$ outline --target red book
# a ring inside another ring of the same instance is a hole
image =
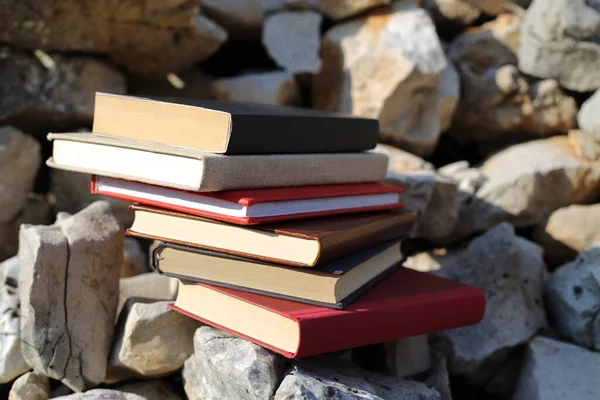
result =
[[[400,269],[342,310],[319,307],[277,298],[204,284],[181,282],[177,299],[172,309],[210,325],[251,341],[290,358],[309,356],[474,324],[482,320],[485,309],[485,298],[483,293],[476,288],[433,275],[404,268]]]
[[[92,176],[90,192],[142,204],[242,225],[248,225],[319,216],[394,209],[403,207],[399,197],[404,189],[391,185],[376,183],[354,184],[239,190],[203,193],[186,191],[136,182],[101,176]]]

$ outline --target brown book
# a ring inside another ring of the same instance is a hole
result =
[[[408,236],[415,220],[415,213],[408,211],[392,211],[328,217],[268,224],[257,227],[238,226],[190,215],[147,206],[133,205],[134,223],[128,231],[129,235],[210,250],[285,265],[310,267],[345,256],[390,240]]]

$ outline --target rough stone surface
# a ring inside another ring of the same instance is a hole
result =
[[[522,25],[519,55],[519,69],[527,74],[542,78],[552,78],[558,80],[562,86],[568,89],[581,92],[592,91],[600,88],[600,71],[597,67],[600,62],[600,3],[596,0],[534,0],[527,11]]]
[[[141,396],[148,400],[184,400],[178,393],[172,381],[164,380],[153,380],[149,381],[145,381],[123,385],[116,389],[122,392],[136,394]]]
[[[13,49],[0,48],[0,121],[0,125],[12,125],[29,132],[38,132],[44,135],[50,130],[75,129],[92,123],[94,96],[96,91],[125,94],[125,79],[119,71],[107,64],[93,58],[69,56],[52,55],[55,67],[51,69],[45,68],[39,60],[31,54]],[[4,7],[0,4],[0,26],[9,26],[2,23]],[[17,2],[14,7],[19,7],[26,2]],[[3,29],[0,36],[7,31]]]
[[[149,269],[149,261],[147,255],[144,253],[138,240],[131,237],[126,237],[124,243],[124,260],[121,269],[120,278],[126,278],[150,272]]]
[[[9,126],[0,127],[0,224],[5,224],[11,221],[24,207],[29,193],[33,187],[34,181],[41,162],[40,145],[36,140],[14,128]],[[0,59],[0,71],[2,62]]]
[[[259,35],[263,21],[263,17],[261,0],[202,0],[201,8],[201,12],[222,26],[232,36],[246,38]]]
[[[171,301],[150,302],[153,300],[130,299],[119,317],[119,322],[115,330],[114,338],[109,360],[107,382],[111,383],[117,381],[123,380],[133,376],[158,377],[170,374],[180,369],[193,352],[193,334],[200,325],[196,320],[170,310],[167,306]]]
[[[184,388],[189,400],[218,399],[262,399],[271,398],[281,381],[283,362],[282,357],[266,349],[252,343],[207,326],[201,326],[194,335],[194,354],[185,363],[183,370]]]
[[[402,174],[426,171],[434,171],[433,165],[420,157],[395,147],[388,145],[379,143],[373,151],[385,154],[388,156],[388,174]]]
[[[317,6],[320,11],[333,20],[339,20],[348,18],[364,12],[374,7],[390,4],[391,0],[317,0]]]
[[[600,144],[597,136],[590,134],[581,130],[570,130],[568,134],[569,142],[575,154],[580,157],[586,158],[590,160],[596,160],[600,158]]]
[[[465,0],[421,0],[421,5],[430,13],[438,28],[444,29],[459,28],[464,28],[470,26],[481,14],[480,10]]]
[[[427,335],[417,335],[419,336],[410,337],[386,343],[387,365],[388,363],[390,375],[394,376],[401,379],[407,378],[425,372],[431,368],[431,357]]]
[[[274,400],[295,399],[314,399],[381,400],[385,399],[422,400],[437,400],[441,397],[436,390],[426,384],[379,375],[351,367],[341,368],[337,365],[327,365],[304,362],[300,362],[286,375],[274,396]]]
[[[0,25],[5,27],[0,34],[0,42],[8,43],[20,48],[41,49],[48,51],[99,53],[107,54],[110,58],[127,69],[138,73],[162,75],[184,69],[205,59],[217,50],[227,37],[227,33],[219,26],[198,12],[200,0],[173,0],[157,2],[82,2],[75,0],[56,2],[38,2],[34,0],[19,1],[3,0],[0,4]]]
[[[407,174],[400,174],[388,173],[388,182],[407,189],[402,197],[407,209],[417,212],[418,219],[413,230],[413,236],[433,240],[447,237],[454,231],[458,218],[456,206],[457,196],[457,187],[455,182],[434,173],[426,172]]]
[[[545,314],[543,302],[543,289],[546,278],[546,266],[544,262],[542,249],[533,243],[515,235],[513,226],[503,222],[472,241],[456,262],[444,267],[439,273],[448,278],[477,287],[484,292],[486,299],[486,310],[482,321],[475,325],[441,332],[438,336],[444,344],[449,360],[450,373],[454,375],[464,375],[470,382],[502,396],[511,392],[513,382],[507,382],[498,388],[499,375],[503,364],[512,349],[527,342],[545,323]]]
[[[223,78],[215,80],[211,85],[211,93],[214,98],[222,100],[278,105],[299,105],[301,101],[300,89],[293,75],[280,71],[274,71],[272,72],[245,74],[230,78]]]
[[[316,108],[353,114],[378,119],[380,124],[380,133],[383,141],[394,143],[415,154],[422,156],[432,154],[441,132],[449,126],[459,97],[459,79],[457,73],[446,58],[432,22],[426,11],[418,7],[413,1],[403,0],[375,11],[367,16],[336,25],[325,34],[321,49],[323,65],[314,82],[314,104]]]
[[[268,53],[274,61],[288,72],[293,74],[318,72],[321,67],[321,61],[319,57],[320,37],[320,27],[323,17],[315,11],[306,11],[282,11],[268,16],[265,20],[262,36],[262,41]]]
[[[579,254],[575,260],[560,267],[553,273],[547,284],[546,291],[548,310],[551,317],[552,324],[559,332],[581,346],[600,351],[600,243]]]
[[[117,316],[119,315],[127,300],[134,297],[157,300],[174,300],[176,295],[178,286],[178,280],[154,272],[150,272],[126,278],[121,278],[119,282],[119,301],[117,309]]]
[[[23,357],[21,351],[20,326],[20,302],[18,290],[19,270],[19,263],[17,257],[13,257],[0,264],[0,384],[9,382],[30,369]]]
[[[74,393],[69,395],[52,398],[55,400],[151,400],[135,393],[127,393],[116,390],[106,389],[93,389],[95,390],[90,390],[84,393]]]
[[[597,140],[600,139],[600,90],[598,90],[588,99],[583,103],[577,117],[579,128],[585,132],[596,137]]]
[[[525,77],[516,67],[517,61],[516,53],[519,45],[519,28],[522,17],[512,14],[502,14],[496,19],[477,28],[467,30],[452,42],[448,55],[455,64],[461,76],[461,97],[453,120],[452,135],[465,140],[488,140],[511,135],[520,135],[547,136],[558,133],[565,133],[576,126],[577,106],[575,100],[563,91],[556,80],[549,79],[541,81]]]
[[[8,400],[45,400],[49,399],[51,395],[49,379],[42,375],[37,374],[33,372],[30,372],[19,377],[13,384],[9,394]]]
[[[109,203],[113,212],[119,221],[125,226],[130,226],[133,221],[133,214],[128,208],[130,203],[126,201],[90,193],[90,183],[91,175],[58,169],[52,169],[50,172],[50,194],[53,199],[55,212],[66,212],[73,214],[83,209],[95,201],[102,200]]]
[[[547,257],[556,265],[560,265],[573,259],[580,252],[588,248],[597,242],[600,242],[600,233],[597,229],[600,223],[600,204],[594,204],[592,205],[573,205],[558,209],[552,213],[546,221],[536,226],[533,232],[533,239],[543,247]]]
[[[103,382],[106,371],[106,360],[112,336],[118,299],[119,269],[123,260],[123,246],[124,234],[106,202],[96,202],[79,213],[69,217],[63,216],[53,226],[37,226],[25,225],[21,226],[19,256],[20,272],[19,287],[21,303],[21,333],[23,357],[36,372],[61,381],[76,392]]]
[[[597,378],[600,367],[600,353],[590,351],[574,345],[539,336],[530,341],[527,349],[526,358],[516,390],[512,398],[516,400],[562,400],[566,399],[593,400],[600,398],[600,388],[597,384]]]
[[[480,170],[487,179],[459,210],[460,218],[453,238],[459,238],[474,232],[484,231],[502,221],[508,221],[518,227],[530,226],[544,221],[554,210],[572,204],[585,203],[594,199],[600,187],[600,163],[575,156],[566,136],[557,136],[548,139],[538,140],[512,146],[495,154],[484,162]]]

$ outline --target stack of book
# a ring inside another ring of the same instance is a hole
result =
[[[403,208],[403,189],[382,183],[386,177],[387,155],[372,152],[378,141],[378,121],[302,109],[244,104],[146,99],[97,93],[95,101],[93,133],[49,134],[54,153],[47,163],[52,167],[92,174],[91,192],[131,201],[135,219],[127,235],[156,240],[152,253],[152,264],[160,273],[181,279],[173,310],[250,340],[291,358],[333,351],[471,324],[483,318],[484,297],[477,289],[431,275],[402,268],[401,243],[415,223],[415,214]]]

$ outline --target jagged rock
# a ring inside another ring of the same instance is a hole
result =
[[[35,139],[10,126],[0,127],[0,224],[5,224],[11,221],[23,209],[29,193],[32,189],[41,160],[40,145]],[[0,71],[2,62],[0,58]],[[0,103],[0,115],[2,107]],[[0,82],[0,92],[2,85]]]
[[[561,89],[557,81],[550,79],[539,81],[525,77],[516,67],[517,61],[516,53],[519,45],[519,29],[522,17],[512,14],[504,14],[478,28],[470,29],[459,36],[452,42],[448,55],[455,64],[461,76],[461,97],[454,118],[451,132],[454,136],[464,140],[487,140],[514,135],[522,135],[547,136],[558,133],[565,133],[576,125],[577,103]]]
[[[28,0],[17,2],[2,0],[0,10],[11,10],[0,14],[0,25],[5,27],[0,34],[0,42],[8,43],[20,48],[67,52],[104,53],[127,70],[143,74],[165,75],[170,72],[176,72],[204,60],[217,50],[227,37],[227,33],[218,25],[199,13],[199,0],[174,0],[159,2],[131,2],[89,3],[72,0],[57,3]]]
[[[194,354],[185,363],[183,370],[184,388],[189,400],[211,399],[262,399],[271,398],[280,383],[283,371],[283,359],[267,349],[208,326],[201,326],[194,335]]]
[[[527,74],[542,78],[552,78],[558,80],[561,86],[574,91],[585,92],[600,89],[600,71],[597,67],[600,62],[600,3],[596,0],[534,0],[528,9],[522,24],[519,54],[519,69]]]
[[[491,15],[496,15],[510,12],[521,13],[528,7],[532,0],[463,0],[466,2],[477,8],[486,14]]]
[[[484,162],[480,170],[487,179],[472,196],[459,209],[460,218],[453,236],[455,239],[466,236],[474,232],[484,231],[502,221],[507,221],[518,227],[530,226],[542,222],[556,209],[573,204],[589,202],[594,199],[600,188],[600,163],[575,156],[566,136],[557,136],[551,138],[533,141],[512,146],[495,154]]]
[[[165,380],[152,380],[150,381],[145,381],[123,385],[118,387],[117,390],[122,392],[136,394],[141,396],[148,400],[184,400],[178,393],[173,384],[173,382]]]
[[[328,365],[323,362],[318,363],[299,362],[286,375],[274,396],[274,400],[295,399],[314,399],[381,400],[385,399],[428,400],[440,400],[440,394],[430,386],[419,382],[404,380],[372,373],[354,367],[336,364]]]
[[[593,135],[597,140],[600,139],[600,90],[598,90],[588,99],[583,103],[580,110],[577,118],[579,127],[586,133]]]
[[[574,345],[539,336],[529,343],[526,354],[526,360],[522,370],[518,384],[512,399],[517,400],[562,400],[566,399],[593,400],[600,398],[600,389],[597,383],[600,361],[600,354]]]
[[[498,385],[503,364],[512,349],[525,343],[545,324],[545,315],[543,301],[543,289],[546,278],[546,266],[544,262],[542,249],[533,243],[515,235],[513,226],[503,222],[472,241],[467,248],[455,262],[441,269],[439,274],[451,279],[477,287],[484,292],[486,299],[486,310],[482,321],[476,325],[440,332],[437,337],[444,343],[449,362],[449,370],[452,375],[463,375],[472,383],[500,395],[508,395],[512,389],[513,382],[507,382],[503,385]]]
[[[451,248],[438,248],[431,250],[417,253],[410,256],[403,265],[408,268],[424,272],[430,272],[434,273],[457,261],[465,249],[461,247],[453,247]]]
[[[246,74],[230,78],[223,78],[215,80],[211,85],[211,95],[217,99],[231,101],[247,102],[277,105],[299,105],[301,101],[300,89],[292,74],[280,71],[273,71],[271,72]]]
[[[118,298],[119,269],[123,260],[123,244],[124,234],[106,202],[96,202],[75,215],[60,219],[52,226],[22,225],[20,233],[19,264],[20,268],[19,288],[21,303],[21,333],[23,357],[36,372],[61,381],[76,392],[103,382],[106,371],[106,357],[108,353],[113,330]]]
[[[586,158],[592,160],[596,160],[600,158],[600,144],[598,141],[598,137],[580,130],[570,130],[568,134],[569,143],[572,147],[575,154],[580,157]]]
[[[431,357],[427,335],[420,335],[393,341],[385,343],[389,375],[402,379],[410,377],[425,372],[431,368]]]
[[[172,302],[168,301],[151,302],[152,300],[133,299],[129,300],[119,318],[119,322],[115,330],[112,348],[110,353],[108,370],[106,382],[112,383],[134,377],[158,377],[167,375],[180,369],[193,352],[193,334],[200,325],[197,321],[171,310],[167,306]]]
[[[472,25],[475,20],[480,17],[481,12],[478,8],[472,5],[467,0],[421,0],[421,6],[424,8],[430,13],[438,28],[443,30],[455,28],[456,29],[464,28]]]
[[[600,268],[600,244],[597,244],[579,254],[575,260],[562,266],[555,270],[547,284],[546,291],[547,304],[549,313],[552,318],[553,326],[561,333],[579,345],[595,350],[600,350]]]
[[[125,94],[125,81],[123,75],[117,70],[104,62],[88,57],[52,55],[55,67],[47,70],[33,54],[6,48],[0,48],[0,110],[0,125],[12,125],[26,131],[40,133],[44,135],[50,130],[63,130],[72,129],[91,124],[93,113],[94,96],[96,91]],[[15,16],[14,8],[20,8],[26,1],[10,6],[11,11],[10,15]],[[0,13],[0,26],[14,26],[13,22],[4,24],[2,20],[5,14]],[[9,0],[1,0],[0,9],[5,8],[2,4]],[[4,29],[0,33],[0,37],[8,30]],[[50,3],[39,3],[45,5]]]
[[[317,73],[321,67],[321,61],[319,57],[321,15],[313,11],[283,11],[272,14],[266,17],[262,34],[262,41],[268,53],[275,62],[291,74],[310,73]]]
[[[53,398],[53,400],[151,400],[135,393],[127,393],[115,390],[107,389],[93,389],[95,390],[90,390],[84,393],[74,393],[69,395],[57,397]]]
[[[124,243],[124,260],[121,269],[120,277],[123,278],[131,277],[149,272],[149,263],[146,255],[142,250],[140,243],[135,239],[131,237],[126,237]]]
[[[388,145],[379,143],[372,151],[385,154],[388,156],[388,174],[403,174],[415,172],[430,171],[435,171],[433,165],[420,157],[395,147]]]
[[[224,28],[231,36],[246,38],[259,35],[263,22],[263,15],[262,0],[203,0],[201,6],[201,12],[206,15]]]
[[[367,16],[336,25],[327,32],[322,43],[322,67],[314,82],[314,104],[316,108],[378,119],[380,124],[380,134],[383,141],[394,143],[415,154],[422,156],[432,154],[441,132],[449,126],[458,100],[459,92],[459,77],[446,58],[432,22],[426,11],[420,8],[412,0],[403,0],[375,11]]]
[[[23,358],[21,351],[20,324],[20,302],[18,290],[19,268],[18,258],[14,257],[0,264],[0,384],[9,382],[28,371],[30,368]]]
[[[23,375],[14,382],[9,393],[8,400],[46,400],[50,398],[51,394],[49,379],[45,376],[37,374],[33,372],[28,373]]]
[[[457,195],[457,187],[454,181],[431,172],[424,171],[420,173],[402,174],[388,173],[388,182],[398,185],[406,190],[401,197],[407,209],[417,212],[418,219],[413,230],[413,236],[433,240],[447,237],[454,231],[458,216],[456,207]]]
[[[135,276],[120,279],[119,284],[119,301],[117,309],[117,316],[119,315],[127,300],[134,297],[158,300],[174,300],[176,295],[178,286],[178,280],[170,277],[153,272],[149,272]]]
[[[57,169],[50,170],[50,194],[53,198],[55,212],[66,212],[73,214],[83,209],[93,202],[100,200],[105,201],[109,203],[113,212],[119,221],[125,226],[130,226],[133,221],[133,214],[128,208],[130,203],[126,201],[90,193],[90,184],[91,176],[87,174]]]

